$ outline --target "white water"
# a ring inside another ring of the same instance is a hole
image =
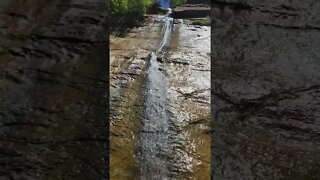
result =
[[[168,13],[169,14],[158,16],[156,20],[162,24],[162,31],[163,37],[162,37],[156,52],[151,52],[149,59],[149,67],[146,74],[146,80],[144,110],[140,135],[140,151],[139,153],[140,179],[145,180],[149,179],[156,180],[162,180],[169,179],[169,166],[170,164],[169,157],[171,153],[170,140],[170,118],[166,92],[167,90],[164,74],[159,69],[159,64],[157,61],[157,55],[162,52],[165,47],[169,44],[171,32],[173,19],[168,16],[171,11],[170,9]]]
[[[172,26],[173,22],[173,18],[169,17],[169,14],[171,14],[171,10],[169,7],[168,11],[169,10],[167,14],[166,15],[162,15],[157,18],[163,23],[162,34],[163,32],[163,38],[161,40],[160,45],[156,53],[157,54],[161,52],[166,45],[168,45],[169,39],[170,41]]]

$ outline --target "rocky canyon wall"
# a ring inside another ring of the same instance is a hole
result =
[[[319,74],[320,64],[319,58],[320,46],[320,2],[316,0],[267,0],[216,0],[212,5],[212,103],[213,128],[212,141],[212,173],[213,179],[222,180],[280,179],[287,180],[301,179],[308,180],[318,179],[320,175],[319,155],[320,149],[320,93]]]
[[[0,103],[0,179],[107,179],[107,111],[108,100],[107,96],[108,50],[106,39],[107,35],[107,15],[108,1],[101,0],[3,0],[0,3]]]

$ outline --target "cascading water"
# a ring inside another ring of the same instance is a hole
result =
[[[110,79],[111,97],[113,97],[111,114],[110,129],[110,179],[164,180],[168,179],[173,180],[210,179],[210,136],[211,132],[210,125],[210,109],[209,105],[210,99],[210,73],[208,69],[210,65],[210,27],[191,25],[192,20],[173,19],[169,15],[170,11],[161,4],[162,8],[152,5],[147,11],[151,13],[157,12],[167,12],[167,15],[154,15],[148,14],[144,25],[131,30],[122,37],[115,37],[111,36],[110,47],[112,47],[111,55],[112,63],[110,67],[111,73]],[[171,0],[161,0],[165,4]]]
[[[161,40],[160,45],[157,51],[157,54],[162,51],[163,47],[167,45],[170,39],[172,26],[173,19],[168,16],[171,12],[171,10],[169,7],[167,15],[161,16],[157,17],[162,21],[163,25],[163,30],[162,28],[163,34],[163,38]]]
[[[139,143],[140,147],[139,157],[140,175],[140,179],[145,180],[149,179],[158,180],[162,180],[169,179],[169,167],[170,163],[169,158],[171,148],[170,145],[170,120],[169,111],[170,113],[166,91],[166,84],[164,74],[159,70],[160,66],[157,61],[157,57],[168,43],[170,39],[173,18],[168,17],[171,11],[170,8],[167,14],[158,16],[157,18],[163,25],[162,31],[163,37],[155,53],[151,52],[149,56],[149,67],[146,76],[144,111],[142,118],[142,124]]]

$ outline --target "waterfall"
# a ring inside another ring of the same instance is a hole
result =
[[[170,128],[169,126],[170,122],[168,101],[166,93],[167,89],[164,74],[159,69],[159,64],[157,61],[157,55],[162,52],[165,46],[169,43],[173,19],[169,17],[171,11],[170,8],[166,15],[161,15],[157,17],[158,22],[162,22],[162,37],[156,52],[151,52],[149,56],[149,64],[146,76],[145,98],[144,103],[144,112],[142,118],[142,125],[140,133],[140,150],[139,155],[140,175],[140,179],[148,179],[161,180],[168,179],[169,175],[168,167],[170,163],[168,159],[170,152]]]

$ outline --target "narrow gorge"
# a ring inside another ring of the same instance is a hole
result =
[[[124,36],[110,36],[111,65],[110,69],[111,95],[110,158],[110,179],[210,179],[210,29],[209,25],[196,25],[192,23],[208,18],[210,6],[206,4],[193,3],[175,7],[172,11],[169,7],[163,15],[147,15],[144,25],[131,30]],[[177,19],[173,17],[185,13],[185,10],[177,10],[185,7],[189,10],[202,7],[198,12],[193,12],[190,17],[181,17]],[[205,14],[197,16],[193,20],[192,15],[201,14],[203,10],[207,10]],[[168,8],[165,2],[161,2],[163,9]]]

